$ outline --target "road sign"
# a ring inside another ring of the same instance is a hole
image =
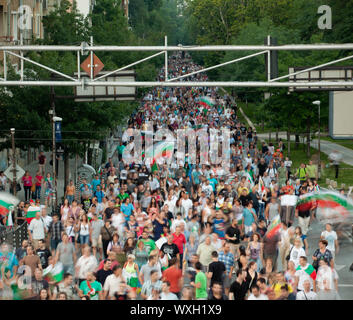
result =
[[[95,77],[104,67],[104,65],[100,59],[94,54],[93,55],[93,77]],[[81,65],[81,67],[90,77],[91,73],[91,55],[89,55]]]
[[[4,173],[7,178],[12,181],[13,181],[13,168],[12,163],[5,171]],[[23,169],[18,165],[16,165],[16,179],[17,181],[22,178],[22,177],[25,173],[24,169]]]
[[[136,77],[135,70],[128,70],[118,71],[111,75],[111,71],[102,71],[96,75],[96,82],[108,82],[112,83],[117,82],[121,83],[121,86],[107,86],[103,85],[98,87],[91,87],[87,86],[83,89],[81,85],[76,87],[75,88],[74,94],[76,102],[105,101],[128,101],[135,100],[136,91],[136,87],[125,87],[123,82],[134,82]],[[82,73],[80,78],[89,81],[89,75]],[[77,73],[74,73],[74,76],[77,76]],[[104,75],[106,77],[99,78]],[[109,77],[105,75],[110,74]]]

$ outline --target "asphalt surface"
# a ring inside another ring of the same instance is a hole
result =
[[[342,300],[353,300],[353,272],[349,270],[350,267],[353,262],[353,244],[351,239],[344,238],[339,240],[339,245],[340,249],[338,254],[336,254],[335,268],[337,272],[339,277],[338,284],[339,294]],[[311,224],[311,229],[308,233],[309,255],[308,261],[312,262],[311,256],[318,247],[318,243],[321,233],[325,229],[324,225],[316,221]],[[293,225],[297,225],[296,223]]]
[[[342,162],[343,162],[349,165],[353,166],[353,150],[332,142],[320,139],[320,146],[321,152],[325,153],[325,154],[329,155],[335,150],[339,152],[342,156]],[[318,139],[314,139],[309,143],[311,143],[311,147],[318,149]],[[279,137],[284,141],[288,140],[287,139],[287,135],[283,132],[279,132]],[[260,133],[262,134],[258,134],[258,137],[263,139],[267,139],[269,134],[265,133]],[[290,140],[291,138],[291,141],[295,141],[295,136],[291,134]]]

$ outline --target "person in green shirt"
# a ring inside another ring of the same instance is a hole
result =
[[[206,275],[202,270],[202,265],[200,262],[196,262],[195,265],[196,272],[195,281],[190,283],[192,286],[196,288],[196,290],[195,294],[196,300],[207,300],[208,295],[207,292],[207,279]]]
[[[86,280],[82,281],[79,288],[80,290],[80,297],[87,295],[89,296],[91,300],[103,300],[103,296],[102,285],[97,281],[96,280],[95,274],[93,272],[89,272],[88,271]]]
[[[117,147],[118,154],[119,158],[120,161],[122,158],[123,153],[126,146],[127,145],[122,144],[121,145]]]
[[[295,176],[299,178],[301,182],[301,183],[305,182],[308,176],[308,173],[306,167],[304,163],[302,163],[299,168],[298,168],[296,173]]]
[[[121,200],[121,202],[125,200],[125,199],[129,197],[128,193],[127,193],[122,189],[120,189],[120,193],[116,196]]]
[[[314,161],[310,160],[308,165],[306,167],[307,173],[309,178],[313,180],[313,179],[317,179],[317,165],[313,164],[313,162]]]
[[[150,238],[148,237],[148,233],[145,231],[143,231],[142,236],[142,238],[138,241],[137,246],[138,248],[138,244],[141,240],[144,244],[144,246],[150,256],[151,251],[152,251],[156,249],[156,245],[154,241]]]
[[[278,169],[277,171],[278,173],[279,187],[281,188],[286,185],[286,181],[288,178],[288,171],[286,167],[285,168],[284,163],[285,162],[281,161],[281,165]]]

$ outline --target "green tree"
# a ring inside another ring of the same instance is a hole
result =
[[[76,102],[72,99],[55,100],[56,114],[62,118],[62,133],[65,163],[66,183],[68,178],[68,159],[76,154],[82,156],[91,142],[96,141],[104,141],[111,128],[115,127],[125,116],[130,114],[136,107],[137,103],[119,102],[94,102],[88,103]],[[50,103],[49,99],[50,89],[46,87],[12,87],[7,89],[1,88],[0,93],[1,100],[0,106],[3,116],[0,122],[3,129],[2,136],[6,137],[11,127],[20,129],[16,135],[17,145],[22,148],[37,147],[43,145],[46,150],[51,150],[51,120],[49,116]],[[63,1],[43,22],[46,38],[39,43],[48,44],[77,44],[81,41],[86,40],[90,32],[88,20],[78,13],[74,5],[72,8],[68,1]],[[76,70],[76,53],[68,52],[36,52],[29,55],[31,59],[64,73],[71,76]],[[49,71],[25,62],[26,73],[25,78],[29,80],[49,79],[53,76]],[[56,87],[55,94],[59,96],[73,96],[73,88],[67,87]],[[9,138],[0,147],[4,148],[9,146]],[[71,21],[75,21],[72,28],[67,28],[67,24]],[[9,78],[19,78],[13,72],[9,74]],[[107,26],[103,24],[102,28]]]

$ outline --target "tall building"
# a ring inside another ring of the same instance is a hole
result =
[[[84,16],[87,17],[87,15],[91,13],[93,9],[94,3],[95,5],[95,0],[76,0],[76,3],[78,11]],[[75,1],[73,0],[68,0],[72,3]]]
[[[44,32],[42,22],[42,17],[48,14],[53,9],[55,4],[59,4],[61,0],[0,0],[0,45],[5,43],[8,45],[18,43],[22,33],[23,39],[25,44],[30,42],[33,38],[43,38]]]
[[[43,16],[47,15],[54,7],[54,5],[59,3],[60,0],[0,0],[0,46],[3,45],[7,46],[20,44],[21,35],[23,39],[23,44],[30,44],[33,38],[40,39],[44,37],[44,31],[42,21]],[[3,52],[0,50],[0,73],[3,69]],[[9,61],[13,64],[18,64],[18,59],[9,56]]]

